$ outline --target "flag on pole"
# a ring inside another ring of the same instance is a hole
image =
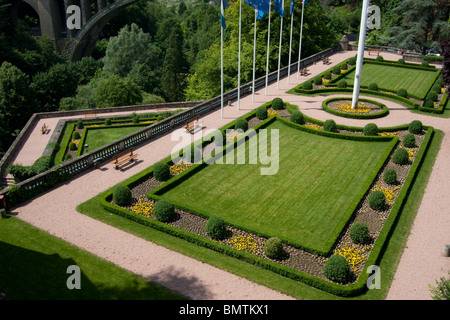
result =
[[[259,20],[262,19],[263,15],[268,13],[269,9],[269,0],[244,0],[245,3],[251,6],[255,9],[258,10],[258,15],[257,17]]]
[[[292,15],[294,10],[294,0],[291,0],[290,13],[290,15]]]
[[[226,0],[220,0],[222,1],[221,10],[221,25],[223,29],[226,29],[226,25],[224,13],[224,9],[226,6]]]
[[[284,0],[272,0],[274,3],[274,8],[276,12],[281,16],[279,17],[283,17],[284,15],[283,3],[282,1]]]

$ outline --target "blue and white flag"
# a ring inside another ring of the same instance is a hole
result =
[[[292,15],[294,10],[294,0],[291,0],[290,13],[290,15]]]
[[[226,0],[220,0],[222,1],[221,6],[221,25],[223,29],[226,29],[226,25],[224,13],[224,9],[226,6]]]
[[[251,6],[255,9],[258,10],[258,20],[261,20],[265,13],[266,14],[267,14],[269,10],[269,0],[244,0],[245,3]]]
[[[272,0],[274,3],[274,8],[276,12],[281,16],[279,17],[284,17],[283,0]]]

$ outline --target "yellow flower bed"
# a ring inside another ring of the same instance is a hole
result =
[[[171,166],[170,167],[170,174],[175,175],[176,175],[184,171],[193,165],[191,164],[186,163],[181,160],[178,163]]]
[[[383,132],[379,133],[379,136],[394,136],[398,134],[398,130],[397,132]]]
[[[348,100],[347,103],[340,104],[337,108],[339,110],[346,113],[351,113],[356,114],[367,113],[371,111],[371,109],[363,104],[364,103],[359,103],[355,109],[353,109],[350,102]]]
[[[277,111],[272,109],[273,108],[269,108],[267,112],[268,116],[269,117],[274,115],[278,115],[278,112]]]
[[[80,139],[76,140],[72,139],[71,142],[73,142],[76,146],[78,148],[80,141]]]
[[[153,212],[154,208],[154,202],[152,201],[148,202],[146,201],[142,201],[142,199],[139,199],[139,203],[132,206],[132,211],[142,215],[146,217],[150,217]]]
[[[307,123],[309,124],[305,124],[305,126],[316,130],[321,130],[321,128],[316,124],[311,124]]]
[[[251,253],[256,253],[256,250],[258,246],[258,244],[253,238],[251,235],[247,236],[243,236],[239,235],[240,236],[235,236],[228,241],[227,243],[233,247],[238,250],[242,250]]]
[[[392,203],[392,202],[396,196],[394,192],[395,191],[399,189],[400,187],[398,186],[392,189],[386,188],[382,188],[378,183],[378,186],[374,188],[371,189],[371,191],[382,191],[384,194],[389,205],[393,204]]]
[[[343,248],[334,250],[334,254],[343,256],[348,262],[353,269],[354,273],[357,274],[357,265],[365,261],[365,256],[364,258],[363,253],[369,249],[368,247],[363,249],[359,249],[357,245],[354,245],[350,248],[346,242]]]
[[[238,138],[239,134],[238,131],[237,131],[233,129],[234,130],[230,130],[226,135],[226,139],[227,141],[234,140],[237,136]]]

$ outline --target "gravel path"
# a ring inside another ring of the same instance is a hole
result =
[[[24,204],[13,211],[19,218],[58,237],[117,265],[167,287],[193,299],[224,299],[228,300],[261,299],[272,300],[293,298],[273,290],[236,276],[230,273],[175,252],[115,228],[77,212],[76,206],[167,156],[175,145],[180,146],[178,140],[173,142],[169,133],[156,140],[140,146],[136,151],[140,156],[135,165],[124,171],[115,170],[107,163],[94,170],[90,170],[79,177]],[[390,114],[384,118],[372,120],[358,120],[341,118],[325,112],[320,108],[323,97],[308,97],[288,95],[284,92],[304,81],[304,77],[297,81],[295,73],[288,84],[287,78],[281,79],[277,90],[277,82],[268,87],[267,96],[263,88],[255,93],[254,102],[251,95],[241,99],[240,110],[236,109],[236,103],[224,108],[224,117],[220,118],[220,109],[202,118],[204,130],[218,128],[239,116],[278,96],[286,101],[299,106],[300,110],[309,116],[322,120],[333,119],[342,124],[363,126],[366,122],[374,122],[381,126],[399,125],[418,119],[445,132],[444,139],[407,244],[388,294],[387,299],[430,299],[428,284],[432,284],[450,270],[450,258],[444,258],[441,253],[445,245],[450,243],[450,216],[448,212],[450,205],[450,168],[447,163],[450,156],[450,130],[449,119],[415,114],[388,101],[378,100],[386,104],[390,109]],[[23,159],[39,157],[43,150],[26,143],[16,159]],[[331,57],[331,63],[335,64],[355,55],[357,52],[341,52]],[[308,79],[330,67],[319,63],[310,67],[311,74]],[[398,55],[382,54],[387,59],[398,60]],[[40,131],[36,134],[42,138]]]

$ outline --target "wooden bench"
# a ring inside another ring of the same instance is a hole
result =
[[[84,114],[85,117],[97,117],[97,111],[95,110],[87,110],[89,111],[85,111]]]
[[[321,61],[323,61],[323,64],[330,64],[330,60],[327,56],[327,58],[325,58]]]
[[[131,148],[118,154],[114,156],[115,160],[110,163],[113,164],[116,170],[122,165],[129,162],[133,162],[136,157],[139,155],[135,153],[133,153],[133,148]]]
[[[44,134],[48,133],[49,129],[46,125],[45,122],[41,128],[41,133]]]
[[[197,116],[192,119],[188,121],[185,123],[184,127],[188,132],[193,133],[194,129],[198,126],[198,123],[199,117]]]
[[[371,55],[371,52],[376,52],[378,57],[379,53],[380,55],[381,49],[371,48],[368,49],[368,54]]]
[[[305,77],[308,73],[310,71],[306,68],[304,68],[300,70],[300,75],[305,75]]]

